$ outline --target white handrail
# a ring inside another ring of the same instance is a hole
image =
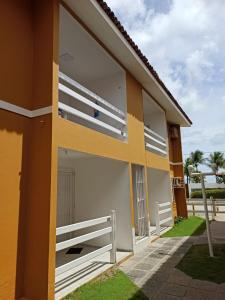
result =
[[[160,215],[171,211],[171,208],[166,208],[168,209],[164,209],[160,211],[159,212]]]
[[[166,139],[161,136],[162,135],[157,134],[157,133],[146,126],[144,126],[144,130],[145,130],[150,133],[156,136],[162,140],[162,141],[166,142]]]
[[[102,229],[86,234],[61,242],[56,244],[56,252],[70,247],[87,241],[104,235],[110,233],[112,230],[111,226],[106,228]]]
[[[144,130],[145,144],[146,148],[153,150],[160,153],[164,155],[166,155],[168,154],[167,147],[167,143],[165,138],[164,138],[160,135],[155,132],[146,126],[144,126]],[[154,143],[158,145],[159,146],[154,145]],[[153,141],[153,145],[152,143]]]
[[[161,225],[168,222],[169,220],[170,222],[173,218],[172,217],[168,217],[168,218],[161,220],[160,220],[159,224]]]
[[[104,253],[112,250],[112,243],[101,248],[96,250],[70,262],[56,268],[56,276],[57,276],[71,269],[96,257],[99,256]]]
[[[171,202],[160,203],[156,202],[156,234],[159,235],[160,235],[161,229],[161,225],[173,220],[172,213],[172,207]],[[172,214],[168,217],[161,219],[162,217],[165,213],[170,213]],[[169,205],[170,207],[165,209],[165,207],[168,207]]]
[[[165,155],[167,155],[167,151],[162,150],[159,148],[148,143],[146,143],[146,147],[150,149],[152,149],[161,153]]]
[[[59,78],[60,78],[71,85],[78,89],[87,95],[91,96],[93,98],[102,104],[116,112],[122,116],[125,117],[125,115],[122,111],[111,104],[85,87],[81,85],[81,84],[77,82],[73,79],[61,72],[59,72]]]
[[[93,108],[94,109],[99,111],[115,120],[124,125],[126,125],[126,122],[122,119],[105,109],[100,106],[89,100],[83,96],[72,90],[64,85],[60,83],[59,84],[59,90],[77,100]]]
[[[168,206],[172,205],[171,204],[171,202],[166,202],[162,203],[158,203],[158,205],[160,208]]]
[[[95,219],[85,221],[57,228],[56,231],[56,235],[61,235],[70,232],[90,227],[90,226],[94,226],[105,223],[110,221],[110,226],[102,229],[96,230],[86,234],[84,234],[56,244],[56,252],[57,252],[75,245],[83,243],[89,240],[94,239],[107,234],[110,234],[110,241],[111,243],[76,259],[57,268],[56,269],[56,275],[59,275],[64,272],[79,265],[92,259],[110,250],[110,262],[115,264],[116,260],[116,215],[115,210],[112,210],[111,215]]]
[[[107,217],[103,217],[94,219],[81,222],[65,226],[59,227],[56,230],[56,236],[58,236],[67,233],[82,229],[108,222],[109,221],[111,220],[111,216],[105,216]]]
[[[162,142],[153,137],[146,133],[144,133],[145,137],[146,137],[151,140],[152,140],[162,146],[166,148],[167,146],[165,142]]]
[[[89,115],[84,113],[61,102],[60,103],[59,101],[58,106],[61,110],[76,116],[80,118],[95,124],[108,130],[114,133],[121,135],[126,136],[126,133],[125,133],[118,129],[102,121],[90,116]]]

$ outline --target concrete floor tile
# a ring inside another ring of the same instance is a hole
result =
[[[154,273],[151,278],[152,278],[152,280],[160,281],[165,283],[168,279],[170,275],[170,274],[171,273],[158,271]]]
[[[161,292],[158,294],[154,297],[153,296],[153,300],[181,300],[182,298],[172,295],[165,294]],[[149,299],[151,300],[151,298]]]
[[[223,284],[219,284],[217,290],[217,291],[221,293],[225,293],[225,283],[221,283]],[[225,298],[224,297],[224,299],[225,299]]]
[[[219,292],[217,293],[216,293],[213,299],[214,300],[225,300],[225,293],[221,293]]]
[[[140,270],[149,271],[156,266],[154,265],[156,264],[152,264],[145,262],[141,263],[140,263],[135,266],[135,268]]]
[[[179,285],[188,286],[190,283],[192,279],[188,276],[182,272],[178,270],[174,270],[169,277],[168,280],[169,283],[174,283]]]
[[[215,292],[218,288],[218,284],[214,283],[215,282],[204,281],[196,279],[192,279],[190,282],[190,287],[191,287],[205,291],[213,291]]]
[[[146,277],[147,272],[142,270],[133,269],[127,273],[128,277],[130,277],[132,279],[142,279],[145,275]]]
[[[207,291],[201,290],[197,288],[194,288],[188,287],[185,296],[185,300],[216,300],[215,297],[216,293],[212,291]]]
[[[186,295],[185,294],[187,289],[187,287],[180,285],[172,283],[167,282],[162,288],[161,291],[162,293],[178,297],[182,297]]]

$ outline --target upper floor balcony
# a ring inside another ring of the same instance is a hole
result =
[[[70,121],[122,140],[126,139],[127,135],[127,121],[125,71],[120,66],[105,50],[79,23],[67,10],[61,7],[60,12],[59,70],[59,100],[58,107],[60,116]]]
[[[168,142],[167,125],[165,113],[163,109],[145,92],[143,90],[143,96],[144,118],[144,123],[145,125],[144,130],[145,144],[146,150],[150,151],[163,156],[168,156]]]

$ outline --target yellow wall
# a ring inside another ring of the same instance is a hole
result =
[[[119,140],[98,132],[85,127],[60,118],[56,118],[56,129],[55,131],[57,143],[59,147],[69,148],[69,149],[93,154],[134,163],[145,164],[144,136],[143,113],[143,106],[141,86],[133,79],[131,75],[127,74],[127,103],[128,141],[123,142]]]
[[[24,228],[23,220],[26,195],[25,183],[26,179],[27,164],[26,160],[30,120],[21,116],[1,110],[0,111],[0,178],[1,202],[0,213],[0,237],[1,241],[0,254],[0,299],[15,299],[17,270],[20,265],[20,250],[24,240],[22,235],[18,235],[19,228]],[[0,63],[1,67],[0,78],[0,99],[27,108],[31,108],[32,86],[33,46],[31,8],[30,1],[1,1],[0,6],[0,38],[1,42]]]
[[[128,142],[124,142],[60,118],[57,111],[58,91],[58,0],[46,1],[18,0],[14,1],[2,1],[0,5],[0,31],[1,45],[0,99],[30,109],[53,105],[53,114],[31,119],[12,113],[0,110],[0,179],[1,189],[0,234],[1,243],[0,252],[0,299],[11,300],[22,296],[27,298],[40,300],[53,299],[54,291],[55,245],[56,204],[57,196],[57,151],[60,147],[125,161],[129,163],[130,171],[130,177],[132,181],[131,163],[139,164],[148,167],[169,171],[169,162],[167,158],[145,151],[143,115],[142,87],[128,72],[126,76],[127,104]]]
[[[12,300],[21,296],[27,297],[27,299],[53,299],[54,291],[54,255],[50,257],[49,247],[55,247],[55,233],[54,218],[51,214],[55,208],[56,190],[56,168],[57,164],[56,155],[52,155],[54,143],[52,137],[52,119],[51,115],[29,119],[14,113],[0,110],[0,179],[1,200],[0,215],[0,237],[1,241],[0,254],[0,299]],[[0,36],[1,44],[0,63],[1,67],[0,78],[0,100],[8,102],[29,109],[34,109],[51,105],[54,97],[53,84],[53,75],[54,65],[58,63],[53,51],[56,45],[53,32],[53,20],[56,15],[58,6],[55,1],[43,1],[18,0],[14,1],[0,1]]]

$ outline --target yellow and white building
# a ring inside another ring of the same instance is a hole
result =
[[[41,300],[58,298],[76,286],[71,278],[79,266],[79,272],[84,264],[92,263],[96,257],[105,257],[104,264],[114,263],[130,255],[166,227],[172,226],[174,215],[187,216],[183,172],[180,127],[192,125],[190,120],[162,82],[157,74],[107,6],[102,0],[63,1],[55,0],[42,1],[21,0],[17,1],[1,1],[0,6],[0,31],[1,42],[0,65],[0,163],[1,192],[0,211],[0,299],[34,299]],[[70,247],[79,254],[66,254]]]

